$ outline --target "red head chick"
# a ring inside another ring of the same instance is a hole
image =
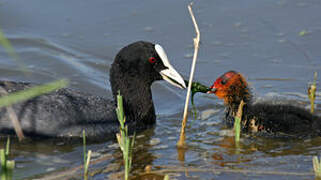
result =
[[[251,101],[251,93],[248,87],[248,85],[244,77],[240,73],[233,71],[229,71],[216,79],[216,80],[207,93],[214,93],[219,98],[224,100],[227,111],[226,118],[227,124],[232,125],[239,105],[242,99],[245,103],[243,108],[242,125],[243,131],[250,132],[261,132],[268,133],[271,135],[289,135],[293,137],[321,136],[321,118],[312,114],[308,111],[306,109],[289,104],[263,102],[257,102],[253,104]]]
[[[248,85],[244,77],[239,73],[235,71],[229,71],[218,77],[212,86],[211,87],[211,91],[207,92],[210,93],[214,93],[218,98],[223,99],[224,99],[225,104],[233,108],[235,104],[237,108],[241,100],[243,100],[246,104],[250,99],[251,95],[249,90]]]

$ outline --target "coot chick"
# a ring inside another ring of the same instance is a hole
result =
[[[234,118],[242,99],[245,103],[243,110],[242,123],[241,121],[243,131],[252,133],[255,132],[262,132],[262,134],[275,136],[292,136],[296,137],[319,136],[321,135],[321,118],[300,107],[288,104],[270,104],[266,102],[254,103],[252,101],[252,96],[248,84],[245,79],[240,73],[234,71],[230,71],[217,78],[208,93],[214,93],[218,98],[223,99],[226,107],[226,116],[227,124],[231,126],[234,122]]]
[[[110,70],[110,80],[114,100],[97,96],[71,89],[65,88],[13,105],[13,108],[17,115],[23,130],[24,134],[32,138],[47,137],[80,137],[83,129],[86,130],[87,137],[93,139],[107,138],[114,137],[115,133],[119,131],[119,123],[115,112],[116,104],[116,96],[119,92],[123,96],[124,110],[126,121],[130,131],[140,131],[149,128],[154,125],[156,119],[154,106],[152,98],[151,86],[154,81],[163,79],[180,88],[186,88],[183,78],[180,75],[171,65],[164,50],[160,45],[142,41],[131,44],[121,49],[116,56]],[[10,134],[14,133],[12,124],[8,117],[4,107],[0,111],[0,134]],[[33,84],[5,81],[0,81],[0,86],[8,92],[14,92],[29,88]]]

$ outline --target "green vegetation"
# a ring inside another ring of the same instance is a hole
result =
[[[234,122],[235,138],[236,145],[240,140],[240,136],[241,126],[241,121],[243,113],[243,111],[244,101],[242,100],[239,105],[237,114],[236,114]]]
[[[92,151],[90,149],[87,154],[87,159],[85,164],[83,165],[85,165],[84,172],[84,179],[87,180],[88,178],[88,170],[90,162],[91,156]]]
[[[320,162],[317,156],[313,156],[313,165],[314,173],[317,178],[321,178],[321,159]]]
[[[86,151],[87,153],[86,148],[86,136],[85,131],[84,129],[82,134],[83,140],[83,153],[84,159],[83,163],[84,163],[83,167],[84,171],[84,180],[87,180],[88,178],[88,170],[90,162],[91,156],[92,151],[90,149],[87,154]]]
[[[26,71],[26,67],[23,63],[19,61],[19,57],[17,53],[15,51],[9,40],[7,39],[1,29],[0,30],[0,45],[4,47],[8,55],[16,62],[17,62],[17,63],[22,71]]]
[[[310,100],[311,108],[310,106],[311,110],[310,108],[311,113],[314,113],[314,104],[315,98],[316,86],[317,72],[314,72],[314,79],[312,85],[309,87],[308,92],[308,96]],[[315,177],[320,178],[321,178],[321,160],[319,160],[317,156],[313,156],[313,166]]]
[[[5,96],[0,98],[0,108],[2,107],[9,106],[18,102],[33,98],[34,97],[51,92],[52,91],[62,88],[68,85],[68,81],[63,79],[54,82],[43,85],[33,87],[19,92],[9,94],[11,95]]]
[[[134,146],[135,140],[135,133],[134,135],[131,139],[129,136],[128,131],[128,126],[126,125],[125,124],[126,119],[125,118],[123,108],[123,100],[121,94],[120,96],[120,92],[118,92],[117,99],[117,106],[116,111],[117,115],[120,125],[120,133],[117,133],[116,135],[118,143],[123,154],[123,158],[125,167],[125,176],[124,174],[125,180],[128,180],[130,169],[131,171],[132,159],[132,151]]]
[[[167,174],[164,176],[164,180],[169,180],[170,179],[168,175]]]
[[[18,60],[19,59],[17,54],[16,54],[14,49],[10,42],[5,36],[3,32],[2,32],[0,28],[0,44],[4,47],[6,51],[14,60]]]
[[[240,126],[241,118],[236,116],[235,119],[234,123],[235,137],[235,142],[239,142],[240,140],[240,128],[241,130]]]
[[[0,98],[0,108],[9,106],[15,103],[35,97],[58,89],[66,86],[68,81],[64,80],[60,80],[52,83],[49,83],[45,85],[37,86],[33,87],[29,89],[1,97]],[[8,160],[10,143],[10,139],[8,137],[6,148],[6,150],[2,149],[0,150],[1,166],[1,179],[3,180],[12,179],[12,174],[15,164],[14,160],[13,162]],[[14,121],[13,124],[15,124]]]
[[[8,160],[9,155],[10,151],[10,139],[8,136],[6,147],[5,151],[4,149],[2,149],[0,150],[1,168],[1,180],[11,180],[12,178],[13,168],[14,170],[15,165],[15,161],[11,160]]]
[[[306,30],[303,30],[299,32],[299,36],[304,36],[310,33]]]
[[[316,88],[317,72],[314,72],[314,77],[313,84],[309,87],[308,92],[308,96],[310,100],[311,108],[310,106],[311,110],[310,108],[311,113],[314,113],[314,104],[315,98]]]
[[[0,99],[0,108],[7,107],[11,106],[12,104],[32,98],[61,88],[67,86],[68,82],[65,80],[59,80],[54,82],[39,86],[35,86],[29,89],[7,95],[8,93],[4,90],[6,89],[2,89],[2,93]],[[10,147],[10,140],[8,136],[8,138],[5,151],[4,149],[0,149],[1,169],[1,180],[8,180],[12,179],[12,176],[13,170],[15,166],[15,162],[12,160],[8,160]],[[9,40],[8,40],[0,29],[0,44],[4,47],[6,51],[13,59],[14,60],[18,61],[19,58],[11,44]],[[20,124],[16,124],[15,123],[11,115],[11,120],[14,122],[12,122],[15,127],[15,130],[17,125],[20,127]],[[24,66],[22,66],[22,70],[25,70]],[[14,111],[10,112],[14,114]]]
[[[62,79],[45,85],[37,86],[30,88],[30,89],[11,94],[7,96],[4,96],[0,98],[0,108],[3,107],[9,106],[15,103],[25,100],[56,90],[64,87],[67,86],[68,82],[67,80]],[[6,51],[14,60],[18,60],[19,58],[9,40],[8,40],[0,29],[0,44],[4,47]]]
[[[192,92],[191,96],[192,112],[194,119],[198,118],[197,117],[197,111],[196,107],[194,103],[194,95],[199,92],[206,93],[211,90],[210,89],[210,88],[198,82],[192,82],[191,91]],[[188,82],[189,81],[185,80],[185,83],[188,84]]]

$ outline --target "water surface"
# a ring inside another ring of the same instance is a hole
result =
[[[192,23],[187,10],[188,1],[154,0],[109,1],[61,0],[52,1],[36,0],[0,0],[0,27],[12,44],[20,58],[19,62],[15,62],[6,54],[4,49],[0,48],[0,79],[43,83],[62,78],[70,79],[70,87],[110,98],[111,92],[108,74],[113,58],[121,47],[138,40],[145,40],[161,44],[165,49],[173,65],[183,76],[188,77],[193,53],[192,39],[195,35]],[[314,0],[242,1],[204,0],[196,2],[193,7],[201,32],[201,43],[195,79],[209,86],[220,75],[229,70],[236,70],[243,73],[248,79],[256,97],[288,99],[296,101],[308,108],[306,92],[308,83],[312,80],[314,71],[321,73],[321,40],[320,1]],[[184,153],[176,151],[176,143],[178,138],[186,91],[177,89],[164,82],[157,82],[152,87],[153,97],[157,112],[157,125],[138,136],[134,157],[133,175],[141,173],[146,165],[151,165],[155,170],[162,171],[178,179],[295,179],[312,178],[312,156],[321,154],[321,138],[303,140],[273,139],[242,135],[240,149],[236,149],[232,138],[224,135],[225,130],[222,125],[224,109],[221,101],[209,95],[197,95],[196,103],[201,120],[188,120],[191,125],[187,130],[187,148]],[[80,143],[65,143],[58,140],[33,143],[23,143],[13,142],[12,156],[17,165],[14,175],[15,179],[30,179],[48,177],[78,167],[82,161],[82,147]],[[94,159],[105,158],[92,166],[91,172],[96,172],[92,179],[114,178],[122,171],[121,155],[114,140],[87,146],[94,152]],[[79,175],[80,171],[76,171],[74,179],[81,179]],[[317,97],[317,105],[321,102]]]

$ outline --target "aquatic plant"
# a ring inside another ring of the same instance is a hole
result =
[[[195,120],[197,117],[197,111],[196,107],[194,103],[194,98],[195,94],[199,92],[206,93],[211,90],[210,89],[210,88],[198,82],[192,82],[191,89],[192,94],[191,97],[192,110],[192,114],[193,114]],[[188,81],[185,80],[185,83],[188,84]]]
[[[3,107],[9,106],[13,104],[17,103],[21,101],[27,100],[40,95],[45,94],[50,92],[67,86],[68,85],[68,81],[64,79],[60,80],[59,80],[43,85],[35,86],[25,90],[13,93],[10,93],[10,95],[4,96],[0,98],[0,108]]]
[[[317,156],[313,156],[313,165],[314,173],[317,178],[321,178],[321,159],[319,160]]]
[[[68,82],[65,80],[62,80],[40,86],[36,86],[27,90],[22,91],[8,95],[8,93],[4,88],[0,87],[0,100],[0,108],[2,107],[6,107],[7,112],[12,123],[15,131],[20,141],[24,139],[25,138],[19,122],[17,117],[14,111],[10,105],[11,105],[18,102],[32,98],[61,88],[67,86]],[[3,33],[0,28],[0,45],[2,45],[10,56],[13,58],[11,59],[18,61],[19,58],[9,40],[5,37],[4,33]],[[22,68],[20,68],[24,71],[26,69],[20,61],[19,64]]]
[[[0,30],[0,41],[1,47],[2,45],[5,49],[8,55],[11,56],[13,60],[17,61],[19,60],[19,56],[18,55],[15,51],[9,40],[7,39],[1,29]],[[25,69],[25,65],[24,67],[20,61],[19,64],[22,68],[24,71]]]
[[[8,158],[10,151],[10,139],[8,136],[7,140],[6,149],[1,149],[0,152],[1,170],[1,180],[11,180],[12,178],[13,170],[15,166],[15,161],[13,160],[8,160]]]
[[[244,101],[242,100],[239,105],[237,113],[234,119],[235,119],[234,123],[235,139],[236,144],[240,141],[240,137],[241,125],[241,121],[243,113],[243,111]]]
[[[309,87],[308,92],[308,96],[310,100],[311,108],[310,106],[311,110],[310,108],[311,113],[314,113],[314,104],[315,98],[316,86],[317,72],[314,72],[314,77],[313,84]],[[317,178],[321,178],[321,159],[319,160],[317,156],[313,156],[313,165],[314,173]]]
[[[310,100],[311,107],[310,108],[311,113],[314,113],[314,106],[315,96],[316,90],[316,86],[317,72],[314,72],[314,79],[312,85],[309,87],[308,92],[308,96]]]
[[[123,157],[125,169],[125,175],[124,173],[125,180],[127,180],[129,176],[129,173],[131,169],[132,161],[132,151],[134,146],[135,140],[135,133],[134,135],[131,139],[129,136],[128,131],[128,127],[129,126],[125,125],[126,121],[126,119],[124,115],[123,106],[123,99],[119,92],[118,91],[117,100],[117,106],[116,111],[117,115],[120,125],[120,133],[117,133],[116,135],[119,146],[123,154]]]
[[[188,85],[186,98],[185,103],[183,118],[181,128],[179,141],[177,142],[177,146],[180,147],[184,147],[185,143],[185,129],[187,121],[187,117],[188,107],[191,90],[192,82],[194,74],[196,64],[198,53],[200,38],[200,32],[195,18],[194,14],[192,10],[192,4],[194,3],[190,3],[188,6],[188,8],[190,15],[192,19],[196,34],[196,36],[197,37],[193,38],[194,46],[194,51],[193,60],[192,62],[190,76]]]
[[[166,174],[164,177],[164,180],[169,180],[169,178],[170,180],[169,175]]]
[[[88,170],[90,162],[91,156],[92,151],[90,149],[87,154],[86,151],[87,153],[86,148],[86,134],[84,129],[82,133],[83,143],[83,155],[84,159],[83,163],[84,163],[83,167],[84,173],[84,179],[87,180],[88,178]]]
[[[22,101],[30,99],[34,97],[42,95],[61,88],[67,86],[68,82],[69,81],[62,79],[64,80],[59,80],[54,82],[43,85],[37,86],[21,91],[9,94],[8,93],[4,88],[0,87],[0,98],[0,108],[5,107],[6,107],[7,112],[12,123],[15,131],[19,139],[19,141],[23,140],[25,138],[22,129],[18,120],[17,116],[11,106],[11,105],[19,102]]]

